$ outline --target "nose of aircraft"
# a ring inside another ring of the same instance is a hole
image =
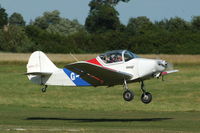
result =
[[[157,64],[156,69],[157,72],[161,72],[165,70],[166,69],[167,69],[168,64],[169,63],[164,60],[157,60]]]
[[[165,60],[161,60],[145,59],[141,59],[139,62],[139,68],[138,66],[139,71],[138,72],[140,77],[150,76],[164,71],[166,69],[167,69],[168,64]]]

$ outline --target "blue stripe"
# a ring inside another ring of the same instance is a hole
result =
[[[86,81],[81,78],[80,76],[73,72],[65,68],[63,70],[74,83],[76,86],[91,86],[91,84],[90,84]]]

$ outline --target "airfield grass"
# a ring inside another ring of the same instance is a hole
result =
[[[140,101],[141,92],[139,83],[129,84],[129,88],[135,92],[135,97],[133,101],[129,102],[125,102],[122,97],[123,90],[122,86],[106,87],[65,87],[49,86],[46,93],[41,93],[40,86],[32,84],[23,73],[26,73],[26,65],[22,63],[20,64],[12,64],[0,63],[0,132],[83,132],[126,132],[141,133],[145,132],[150,133],[169,133],[174,132],[181,133],[200,132],[200,64],[179,64],[174,67],[180,70],[180,72],[165,77],[165,81],[163,82],[159,79],[154,79],[146,81],[145,83],[147,90],[153,94],[153,102],[147,105]],[[64,64],[59,64],[59,66],[64,66]]]

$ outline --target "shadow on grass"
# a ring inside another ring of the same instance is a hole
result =
[[[27,120],[51,120],[66,121],[71,121],[86,122],[146,122],[157,121],[161,121],[173,119],[174,118],[143,118],[139,119],[141,118],[135,119],[128,119],[124,118],[123,120],[123,118],[119,119],[115,119],[103,118],[79,118],[81,119],[77,118],[53,118],[37,117],[31,117],[24,119]]]

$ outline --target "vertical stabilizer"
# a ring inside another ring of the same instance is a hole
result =
[[[53,64],[53,63],[44,53],[40,51],[35,51],[37,52],[32,53],[29,59],[27,66],[27,73],[53,73],[55,71],[59,69]]]

